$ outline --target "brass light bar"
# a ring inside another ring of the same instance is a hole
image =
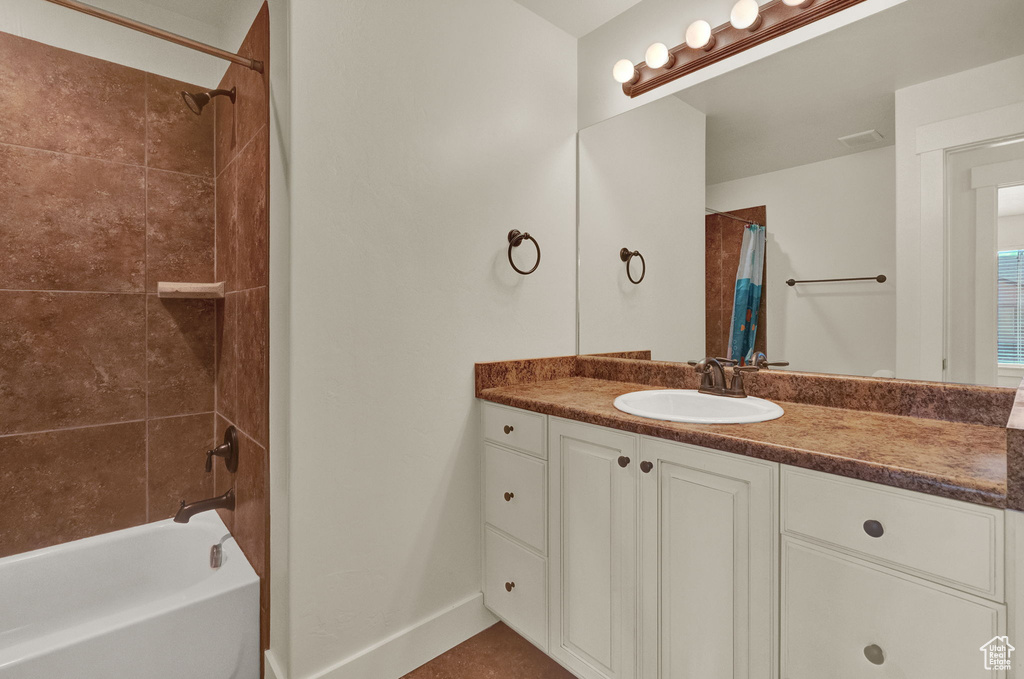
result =
[[[670,55],[667,67],[653,68],[642,62],[636,66],[638,77],[634,82],[622,84],[623,93],[634,98],[677,79],[843,10],[866,0],[812,0],[810,5],[789,6],[780,0],[776,0],[760,7],[760,22],[753,28],[736,29],[729,22],[712,29],[712,46],[711,50],[690,48],[684,43],[669,49]]]

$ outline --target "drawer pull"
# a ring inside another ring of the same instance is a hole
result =
[[[504,433],[507,435],[513,432],[514,431],[514,427],[510,425],[505,425],[503,428]]]
[[[864,648],[864,655],[868,661],[875,665],[883,665],[885,658],[883,650],[877,645],[873,644]]]
[[[876,520],[869,520],[864,522],[863,527],[866,534],[874,538],[880,538],[884,533],[884,528],[880,522]]]
[[[505,584],[505,588],[508,593],[512,592],[515,587],[515,583],[513,582],[506,582]]]
[[[513,492],[505,492],[504,494],[504,498],[506,502],[509,502],[515,497]]]
[[[620,456],[618,459],[618,463],[620,467],[625,468],[630,464],[630,458],[625,456]]]
[[[640,465],[641,470],[645,473],[650,473],[653,468],[653,464],[649,461],[642,461]]]

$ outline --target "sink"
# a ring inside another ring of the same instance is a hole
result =
[[[687,423],[718,424],[753,423],[776,419],[784,415],[784,410],[775,403],[755,397],[733,398],[700,393],[696,390],[646,390],[624,394],[615,399],[614,406],[621,411],[637,416],[660,420]]]

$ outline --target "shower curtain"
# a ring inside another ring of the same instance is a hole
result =
[[[753,357],[762,292],[762,281],[764,268],[766,233],[764,226],[752,224],[745,229],[741,247],[740,261],[737,273],[733,309],[731,321],[728,358],[737,360],[746,365]]]

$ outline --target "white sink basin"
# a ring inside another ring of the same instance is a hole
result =
[[[687,423],[718,424],[752,423],[778,419],[785,411],[777,404],[756,397],[736,398],[702,394],[695,390],[646,390],[624,394],[615,399],[614,406],[621,411],[637,416],[660,420]]]

